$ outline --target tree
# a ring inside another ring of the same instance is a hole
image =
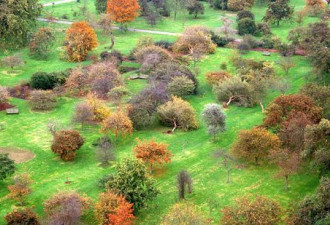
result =
[[[121,26],[123,26],[127,23],[131,22],[138,16],[138,12],[140,8],[140,7],[137,0],[108,0],[107,5],[107,11],[109,14],[111,19],[116,22],[121,24]]]
[[[134,218],[133,211],[133,204],[127,202],[123,196],[119,195],[119,196],[108,190],[105,192],[99,194],[99,201],[95,203],[94,212],[95,216],[97,220],[100,225],[106,224],[113,225],[131,225]]]
[[[194,15],[195,20],[196,19],[199,13],[200,14],[204,14],[204,5],[200,2],[196,0],[188,0],[187,3],[187,9],[190,15]]]
[[[158,143],[153,139],[149,141],[142,141],[138,139],[137,138],[138,143],[136,147],[133,150],[134,153],[136,158],[141,160],[146,164],[150,166],[150,167],[152,171],[153,164],[157,163],[159,164],[166,163],[170,163],[171,161],[172,153],[167,149],[168,145],[164,143]]]
[[[107,106],[104,101],[97,98],[95,94],[91,93],[87,95],[87,103],[93,110],[94,117],[93,120],[98,121],[103,121],[107,118],[108,118],[110,114],[110,110]]]
[[[93,108],[91,106],[84,102],[80,103],[78,103],[75,108],[75,112],[73,120],[78,123],[81,123],[81,126],[83,130],[83,127],[84,123],[92,121],[94,116]]]
[[[98,13],[101,14],[106,13],[107,7],[107,0],[96,0],[95,3],[95,7]]]
[[[226,129],[226,125],[225,123],[226,117],[222,110],[221,106],[217,104],[207,104],[205,106],[202,114],[203,118],[207,125],[209,134],[213,136],[213,140],[215,141],[216,135],[217,133],[224,132]]]
[[[154,5],[156,5],[155,2],[152,1],[147,3],[147,7],[148,9],[146,13],[145,18],[148,24],[150,24],[152,26],[156,25],[157,21],[160,20],[161,20],[162,16],[160,10]]]
[[[81,195],[76,192],[66,192],[60,191],[47,200],[43,204],[47,220],[49,225],[64,224],[77,224],[81,223],[81,218],[89,209],[91,204],[91,200],[87,197]]]
[[[275,225],[280,224],[283,210],[279,204],[274,200],[270,199],[266,197],[258,196],[254,198],[244,196],[236,200],[236,205],[234,206],[225,207],[221,210],[223,214],[220,224],[224,225],[241,224],[260,224]]]
[[[252,106],[255,104],[255,100],[253,97],[253,90],[249,83],[245,81],[242,81],[239,77],[235,76],[224,80],[223,82],[218,83],[218,85],[214,86],[214,90],[217,96],[218,101],[226,102],[225,103],[225,107],[229,106],[232,102],[240,106],[246,106],[244,107]]]
[[[159,116],[159,120],[164,124],[168,126],[173,126],[172,132],[174,132],[176,128],[181,128],[186,131],[189,130],[198,128],[198,123],[196,118],[195,111],[189,103],[176,96],[172,96],[172,100],[158,107],[157,111]]]
[[[22,225],[20,224],[29,225],[38,225],[42,224],[38,221],[38,216],[29,208],[25,208],[21,209],[14,209],[12,212],[8,213],[5,217],[6,222],[7,220],[7,225]]]
[[[170,83],[168,83],[167,90],[170,95],[174,95],[180,97],[185,97],[185,96],[193,94],[194,92],[195,87],[193,81],[185,76],[176,76],[178,77],[174,77]]]
[[[309,84],[305,84],[300,91],[300,93],[313,99],[317,106],[323,108],[323,112],[324,118],[329,119],[330,119],[330,86],[325,86],[319,85],[315,83],[307,83]]]
[[[56,154],[59,154],[61,159],[65,161],[73,161],[76,155],[76,151],[80,149],[80,147],[84,144],[84,140],[77,131],[73,130],[62,130],[57,132],[56,131],[51,148],[52,152]]]
[[[2,0],[0,3],[0,45],[7,46],[9,45],[13,47],[21,47],[27,44],[29,40],[29,34],[36,26],[37,17],[40,15],[42,6],[39,4],[38,0],[28,0],[30,1],[22,0],[13,1],[7,0]]]
[[[66,32],[66,36],[65,45],[68,56],[69,61],[78,62],[80,62],[86,60],[89,51],[92,51],[98,45],[97,41],[97,37],[95,32],[94,29],[85,22],[75,22],[68,28]]]
[[[308,119],[313,123],[317,123],[321,120],[322,116],[322,110],[320,107],[316,106],[312,99],[308,97],[303,95],[296,94],[294,95],[283,95],[276,98],[267,109],[266,116],[263,123],[264,127],[274,128],[277,130],[279,129],[281,124],[288,118],[290,118],[295,114],[299,112],[304,113]]]
[[[288,57],[284,57],[280,59],[277,63],[282,69],[285,73],[286,76],[290,75],[289,74],[290,69],[296,66],[296,65],[292,60],[292,58]]]
[[[174,20],[176,20],[178,12],[182,11],[184,8],[185,10],[186,4],[185,5],[186,1],[184,0],[172,0],[171,2],[170,0],[171,7],[174,12]]]
[[[185,29],[185,30],[178,40],[173,46],[172,48],[174,52],[185,54],[189,54],[191,55],[195,52],[199,52],[202,54],[209,54],[214,53],[216,49],[216,45],[212,42],[211,37],[210,31],[207,28],[199,26],[193,26]]]
[[[312,224],[328,224],[329,220],[329,212],[328,207],[329,209],[330,183],[330,178],[323,177],[320,182],[319,186],[313,194],[306,197],[302,200],[298,206],[298,210],[294,216],[296,221],[293,221],[293,224],[307,225]]]
[[[319,0],[306,0],[306,5],[305,9],[311,13],[311,15],[315,16],[321,12],[325,7],[326,4],[325,1]]]
[[[0,181],[1,181],[15,173],[15,162],[7,156],[9,155],[7,154],[0,154]]]
[[[253,20],[253,21],[255,20],[255,16],[254,15],[251,11],[246,10],[242,10],[237,13],[237,18],[236,20],[238,21],[244,18],[249,18]]]
[[[277,174],[278,177],[284,177],[286,182],[286,190],[289,190],[289,176],[293,174],[297,173],[300,163],[301,162],[299,153],[295,152],[293,152],[287,148],[283,149],[270,152],[270,156],[271,160],[275,162],[279,168],[280,169]]]
[[[303,154],[304,158],[311,159],[311,165],[318,170],[319,175],[325,174],[330,168],[330,144],[329,140],[330,134],[330,120],[322,119],[319,124],[312,125],[308,125],[305,130],[305,137],[304,135],[305,144]]]
[[[77,67],[71,71],[69,76],[65,83],[65,86],[68,90],[73,91],[78,91],[78,95],[82,95],[86,93],[87,85],[90,84],[90,80],[87,72],[80,67]]]
[[[14,184],[8,186],[9,192],[10,190],[9,198],[11,198],[17,201],[19,205],[23,205],[25,197],[29,194],[31,193],[31,191],[30,186],[33,181],[32,180],[30,177],[30,175],[26,173],[22,173],[15,176],[14,176],[13,180]]]
[[[248,8],[252,7],[254,3],[254,0],[228,0],[228,9],[232,11],[240,11],[245,9]]]
[[[155,188],[154,183],[152,179],[148,177],[148,173],[146,168],[144,164],[137,160],[132,160],[126,158],[121,161],[116,167],[116,171],[110,180],[107,184],[108,189],[113,189],[119,193],[117,194],[123,195],[128,202],[133,203],[134,213],[137,213],[140,208],[146,206],[148,200],[150,200],[157,196],[159,193],[158,189]]]
[[[205,225],[209,224],[209,221],[204,217],[203,213],[198,210],[196,206],[190,203],[177,203],[172,206],[170,210],[163,218],[161,225],[181,225],[186,224],[193,225],[191,224]]]
[[[39,59],[45,59],[49,56],[50,48],[52,47],[55,40],[55,37],[53,33],[50,29],[51,28],[39,28],[37,32],[35,33],[34,34],[30,42],[29,48],[30,54],[31,55]]]
[[[213,156],[217,159],[220,159],[221,161],[221,163],[225,169],[227,173],[227,183],[230,183],[231,173],[231,172],[237,165],[236,159],[230,155],[231,154],[226,153],[225,149],[221,149],[216,151],[215,151]]]
[[[52,91],[39,90],[35,90],[30,93],[28,100],[28,102],[29,104],[33,110],[51,110],[55,108],[57,104],[57,102],[56,97]]]
[[[25,63],[24,62],[21,56],[17,54],[16,55],[8,56],[7,56],[3,58],[2,58],[1,62],[3,65],[11,68],[11,70],[13,70],[15,66],[16,67],[20,66]]]
[[[96,143],[93,143],[93,145],[95,145],[97,149],[97,156],[100,162],[101,162],[101,166],[106,167],[110,165],[109,161],[115,161],[116,157],[115,155],[113,143],[112,145],[110,138],[108,136],[104,136],[98,139],[97,139]]]
[[[247,18],[243,18],[238,21],[238,34],[244,36],[242,35],[247,35],[249,34],[254,35],[257,29],[256,26],[255,21],[253,19],[249,18],[245,17]]]
[[[238,134],[238,138],[233,145],[231,149],[231,153],[237,158],[244,159],[248,161],[253,162],[257,165],[262,160],[267,160],[269,155],[270,151],[278,151],[282,144],[278,136],[269,132],[263,128],[252,128],[254,129],[240,131]]]
[[[110,132],[108,131],[112,131],[115,135],[116,139],[120,134],[123,138],[124,137],[128,134],[131,134],[133,130],[133,125],[130,119],[127,114],[123,110],[119,110],[119,111],[115,113],[111,113],[103,122],[102,127],[102,132],[106,133],[106,134]]]
[[[219,71],[217,72],[210,72],[206,74],[206,80],[209,84],[213,86],[213,85],[217,85],[218,83],[222,82],[228,78],[232,77],[232,74],[229,73],[225,71]]]
[[[109,35],[111,40],[111,46],[110,44],[109,49],[112,49],[114,47],[115,43],[115,39],[113,33],[113,23],[108,14],[104,13],[100,15],[100,20],[99,18],[98,24],[101,28],[103,32],[105,35]],[[105,0],[101,0],[99,1],[103,1]],[[106,3],[106,0],[105,1]]]
[[[109,91],[108,95],[111,101],[112,100],[115,104],[120,105],[121,103],[121,101],[123,97],[129,94],[129,92],[125,86],[118,86],[113,88]]]
[[[187,171],[183,170],[182,170],[178,173],[177,178],[177,185],[179,197],[179,199],[184,199],[185,197],[185,193],[191,194],[192,192],[192,180],[190,175]]]
[[[288,1],[289,0],[276,0],[270,2],[266,11],[265,17],[263,19],[264,21],[272,23],[276,23],[278,27],[279,26],[281,21],[284,20],[288,20],[292,19],[293,11],[294,11],[292,7],[289,6]]]
[[[227,41],[233,38],[234,36],[237,32],[237,30],[232,28],[232,25],[234,21],[227,17],[222,17],[221,20],[222,20],[222,24],[223,24],[218,30],[219,33],[223,35],[224,35],[227,40]]]
[[[299,113],[292,115],[292,117],[283,122],[281,126],[279,136],[284,146],[290,149],[291,151],[300,153],[304,148],[304,139],[305,129],[307,125],[312,125],[312,122],[308,119],[307,118],[305,114],[301,112],[297,112]]]
[[[4,86],[0,86],[0,104],[3,103],[8,103],[10,99],[10,94],[7,87]]]

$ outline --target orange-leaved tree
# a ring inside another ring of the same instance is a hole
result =
[[[171,161],[172,153],[167,149],[168,145],[164,143],[158,143],[153,139],[149,141],[142,141],[138,139],[137,138],[138,144],[133,150],[137,159],[140,159],[145,163],[149,165],[152,170],[153,163],[157,163],[161,164],[164,163],[168,163]]]
[[[86,60],[89,51],[93,50],[93,48],[97,47],[98,43],[97,42],[97,37],[95,32],[94,29],[85,22],[75,22],[67,29],[66,34],[66,39],[65,43],[66,49],[68,55],[68,59],[69,61],[80,62]]]
[[[133,210],[133,203],[129,203],[123,196],[116,194],[109,190],[99,195],[99,201],[95,205],[95,216],[97,220],[100,225],[106,224],[113,225],[128,225],[132,224],[132,219],[134,219]]]
[[[107,11],[109,14],[111,19],[114,21],[123,25],[127,23],[132,21],[139,15],[138,12],[141,9],[137,0],[108,0],[107,5]]]

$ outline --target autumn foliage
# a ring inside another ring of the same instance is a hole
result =
[[[66,161],[73,161],[75,157],[76,153],[77,150],[84,144],[84,140],[83,139],[77,131],[73,130],[62,130],[55,133],[53,142],[51,148],[51,150],[55,153],[60,155],[60,158]]]
[[[66,41],[65,43],[66,49],[68,56],[69,61],[80,62],[86,60],[89,51],[93,50],[98,44],[97,41],[97,37],[95,32],[94,29],[85,22],[75,22],[67,29],[66,34]]]
[[[274,225],[281,224],[281,220],[282,210],[279,204],[274,200],[262,196],[258,196],[254,199],[247,197],[243,197],[236,200],[236,205],[231,207],[226,207],[222,209],[223,216],[220,222],[221,225],[229,225],[248,224],[253,225],[251,224],[258,225]]]
[[[211,85],[216,85],[220,82],[226,79],[227,78],[229,78],[233,76],[229,73],[225,71],[219,71],[217,72],[210,72],[206,74],[206,81]]]
[[[95,216],[97,220],[99,225],[109,224],[110,225],[128,225],[132,224],[132,219],[134,219],[133,212],[133,204],[126,201],[126,200],[123,196],[119,195],[119,196],[108,190],[108,191],[104,192],[99,195],[99,200],[95,205]]]
[[[171,161],[172,153],[167,149],[168,145],[164,143],[158,143],[153,139],[149,141],[142,141],[138,139],[137,138],[138,144],[133,150],[137,159],[140,159],[144,162],[152,167],[153,164],[156,163],[160,164],[164,163],[168,163]]]
[[[14,183],[14,184],[8,186],[8,190],[10,191],[9,197],[17,201],[22,205],[24,200],[27,195],[31,193],[30,184],[33,182],[29,174],[25,173],[21,174],[16,175],[13,179]]]
[[[283,122],[292,117],[296,114],[300,112],[306,115],[306,118],[313,123],[317,123],[321,120],[322,116],[322,108],[316,106],[312,99],[304,95],[296,94],[294,95],[283,95],[276,98],[271,105],[267,109],[266,117],[263,124],[265,127],[278,129]]]
[[[232,154],[238,158],[242,158],[255,163],[256,165],[261,160],[266,160],[269,155],[270,151],[274,151],[278,150],[281,146],[281,142],[277,135],[270,133],[266,129],[262,128],[254,128],[250,130],[244,130],[239,132],[237,141],[233,145],[231,150]]]
[[[137,0],[108,0],[107,7],[107,11],[109,14],[111,19],[118,23],[127,23],[132,21],[138,16],[138,12],[140,8],[140,7]]]
[[[5,220],[6,220],[8,225],[17,225],[21,224],[28,225],[40,225],[40,223],[36,214],[29,208],[25,208],[23,209],[15,209],[11,212],[9,213],[5,216]]]
[[[119,112],[112,113],[103,121],[102,128],[102,132],[107,133],[110,131],[114,133],[117,138],[120,134],[123,138],[124,137],[128,134],[131,134],[133,130],[133,125],[130,119],[127,114],[122,110],[117,111]]]

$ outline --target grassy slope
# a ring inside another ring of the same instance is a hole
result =
[[[127,156],[132,157],[131,150],[135,144],[135,138],[146,139],[154,138],[158,141],[164,141],[171,144],[170,148],[175,155],[171,164],[167,165],[163,171],[156,172],[154,176],[157,180],[157,185],[162,192],[150,205],[147,209],[141,211],[137,219],[138,224],[159,224],[160,219],[177,200],[175,177],[178,171],[185,168],[192,174],[194,183],[194,192],[188,199],[200,206],[206,214],[217,222],[221,216],[219,210],[224,206],[232,203],[236,197],[249,193],[267,195],[279,201],[285,206],[291,201],[302,198],[306,193],[310,193],[319,184],[316,176],[303,171],[291,178],[291,189],[288,193],[284,191],[284,184],[282,179],[273,179],[277,169],[270,167],[250,167],[244,170],[235,170],[232,175],[233,183],[225,184],[226,173],[210,155],[216,149],[222,147],[228,148],[235,139],[237,132],[242,129],[247,129],[261,123],[263,116],[259,107],[249,108],[240,108],[232,106],[226,111],[228,130],[219,136],[217,142],[213,143],[207,134],[205,126],[201,123],[199,130],[188,132],[176,131],[175,135],[166,135],[162,133],[168,129],[156,125],[148,130],[136,132],[130,137],[120,141],[117,149],[118,159]],[[62,98],[57,108],[53,112],[41,113],[31,112],[25,101],[13,99],[12,103],[19,106],[21,114],[16,116],[6,116],[4,112],[0,112],[0,122],[4,123],[6,129],[0,132],[0,147],[7,146],[28,149],[36,153],[36,158],[26,163],[18,165],[18,172],[28,171],[35,181],[33,185],[33,192],[28,199],[29,206],[35,206],[38,213],[42,215],[42,202],[58,190],[74,189],[86,193],[95,200],[100,190],[96,185],[98,178],[114,170],[111,168],[105,169],[98,167],[94,151],[91,145],[92,141],[101,135],[98,127],[91,126],[82,131],[79,126],[71,124],[70,119],[77,99]],[[59,120],[65,126],[72,126],[79,130],[86,139],[86,143],[79,152],[76,161],[69,163],[64,163],[51,153],[50,148],[51,138],[46,126],[49,120]],[[58,40],[48,61],[38,61],[29,58],[27,49],[20,51],[27,62],[16,76],[6,74],[7,68],[0,68],[1,77],[0,85],[13,86],[22,80],[27,80],[35,71],[54,71],[72,67],[78,65],[59,60],[59,47],[64,37],[63,32],[65,26],[51,25],[58,29]],[[196,110],[199,120],[201,119],[201,111],[204,105],[215,101],[215,97],[212,93],[211,88],[205,83],[204,76],[206,72],[218,70],[221,62],[228,62],[232,49],[218,49],[216,54],[205,57],[197,66],[202,70],[199,76],[200,86],[200,94],[187,99]],[[310,69],[309,61],[301,57],[293,57],[298,65],[290,71],[291,88],[288,92],[295,93],[303,83]],[[143,34],[135,33],[128,33],[124,34],[116,32],[116,48],[126,54],[130,51],[136,41]],[[15,202],[6,198],[8,193],[6,186],[11,182],[7,181],[0,183],[0,224],[4,223],[3,216],[10,211]],[[244,57],[274,61],[278,60],[279,56],[275,54],[270,57],[265,57],[257,52],[251,52]],[[134,94],[145,85],[145,81],[127,81],[128,87]],[[175,25],[169,25],[167,21],[160,29],[170,31],[180,31],[180,21]],[[100,45],[93,53],[100,53],[109,41],[99,33]],[[280,93],[271,92],[266,100],[267,104]],[[279,33],[283,27],[283,38],[289,25],[284,25],[274,31]],[[88,216],[86,220],[87,224],[94,224],[93,216]],[[172,39],[175,37],[166,37],[153,35],[154,39]],[[141,28],[148,28],[141,20]],[[64,183],[68,179],[73,182],[68,185]],[[207,19],[214,18],[218,17],[210,14]],[[2,52],[1,57],[12,52]],[[219,26],[214,22],[210,22],[211,26]],[[282,73],[277,67],[278,74],[282,77]],[[230,65],[229,70],[234,71]],[[139,20],[134,24],[139,25]],[[296,0],[292,2],[303,2]]]

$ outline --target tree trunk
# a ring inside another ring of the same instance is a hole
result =
[[[174,133],[174,132],[177,127],[176,121],[173,121],[174,125],[174,126],[171,132]]]
[[[230,175],[230,170],[227,170],[227,183],[230,183],[230,177],[231,173]]]
[[[255,165],[258,165],[258,157],[255,157]]]
[[[260,100],[259,103],[261,107],[262,113],[266,112],[265,111],[262,100]]]
[[[109,49],[112,49],[115,43],[113,32],[111,30],[110,34],[111,42],[111,46],[110,44]]]
[[[227,105],[228,107],[229,105],[233,99],[233,97],[230,97],[228,102],[226,103]]]
[[[286,184],[286,191],[290,190],[289,189],[289,176],[287,175],[285,176]]]

